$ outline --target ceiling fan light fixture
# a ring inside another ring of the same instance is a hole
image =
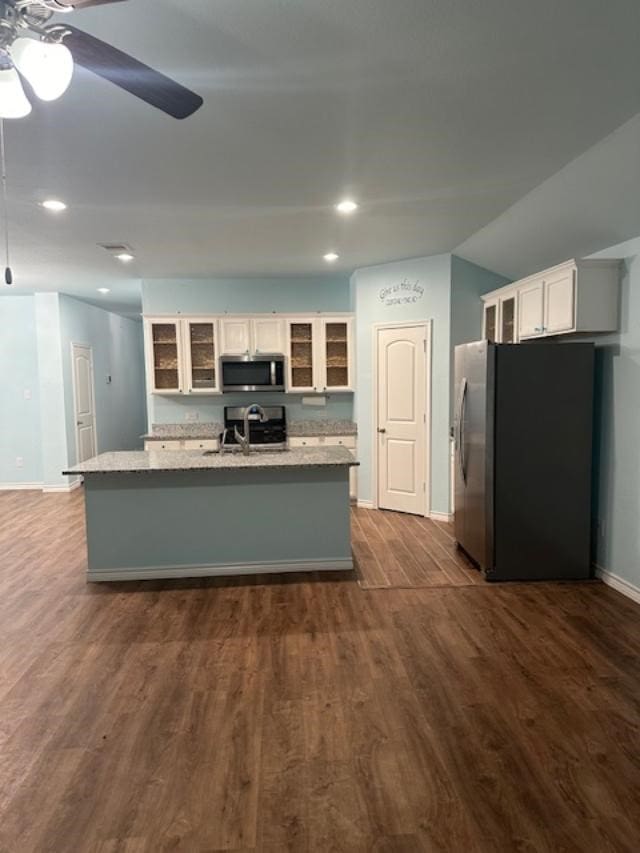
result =
[[[37,40],[29,38],[18,38],[11,47],[11,55],[17,69],[29,82],[38,98],[45,101],[53,101],[62,96],[69,86],[73,75],[74,66],[72,54],[64,44]]]
[[[23,118],[31,112],[32,108],[30,103],[26,96],[18,74],[14,67],[5,67],[0,70],[0,118],[7,119]]]

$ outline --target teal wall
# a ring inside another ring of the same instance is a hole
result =
[[[91,345],[93,358],[98,452],[137,449],[143,447],[140,437],[146,430],[145,389],[142,323],[112,313],[65,295],[60,295],[60,328],[68,465],[76,464],[76,451],[71,350],[71,343]]]
[[[346,312],[350,311],[349,292],[349,276],[324,277],[187,280],[143,280],[142,285],[143,314],[163,313],[229,313],[304,312],[309,311]]]
[[[147,315],[160,314],[214,314],[330,312],[351,312],[349,276],[317,277],[193,280],[147,280],[142,283],[143,313]],[[149,423],[171,423],[184,422],[186,414],[197,414],[199,421],[222,421],[224,406],[246,404],[251,394],[229,394],[213,397],[182,398],[150,394],[148,399]],[[300,395],[259,393],[261,404],[286,405],[289,419],[351,419],[353,415],[353,394],[327,395],[325,407],[304,406]]]
[[[445,513],[449,511],[449,464],[448,460],[449,402],[451,255],[439,255],[356,270],[352,278],[352,298],[356,314],[357,340],[357,389],[355,405],[358,428],[358,457],[361,464],[358,474],[358,499],[368,501],[373,499],[372,467],[374,418],[373,413],[373,337],[375,324],[409,321],[432,321],[432,430],[431,453],[431,511]],[[409,290],[399,290],[385,295],[388,289],[403,284],[411,288],[416,282],[424,291],[418,300],[387,305],[386,300],[394,298],[412,300],[416,294]]]
[[[596,474],[594,514],[600,525],[595,532],[595,562],[601,567],[640,589],[640,454],[639,449],[640,423],[640,237],[593,256],[623,258],[621,293],[621,321],[619,334],[594,338],[597,346],[596,424]]]
[[[33,296],[22,295],[18,296],[6,296],[0,299],[0,484],[17,484],[40,483],[42,479],[42,461],[40,439],[40,411],[35,305]],[[16,468],[16,457],[23,458],[23,468]],[[31,393],[31,399],[25,399],[25,390]]]
[[[93,348],[95,379],[98,451],[128,449],[141,446],[139,437],[146,428],[142,333],[142,324],[58,293],[39,293],[21,296],[2,294],[0,305],[0,484],[30,484],[60,487],[68,485],[69,479],[60,472],[76,462],[71,353],[71,341],[88,344]],[[19,455],[24,459],[24,468],[17,469],[14,462]],[[25,400],[24,390],[31,390],[31,399]],[[106,376],[112,375],[112,382],[107,385]]]

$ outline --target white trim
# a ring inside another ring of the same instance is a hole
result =
[[[44,493],[68,493],[78,489],[84,481],[80,478],[66,485],[47,486],[47,484],[41,488]]]
[[[34,490],[43,490],[43,483],[39,482],[27,482],[25,483],[0,483],[0,491],[18,491],[25,490],[29,491]]]
[[[368,509],[375,509],[374,502],[371,500],[360,500],[359,498],[356,502],[358,507]]]
[[[93,418],[94,448],[95,456],[99,454],[98,445],[98,432],[95,389],[94,363],[93,356],[93,347],[89,344],[73,341],[70,343],[71,353],[71,370],[73,405],[73,414],[75,443],[76,463],[80,463],[79,454],[78,432],[77,413],[77,394],[74,351],[75,347],[86,349],[89,351],[91,387]]]
[[[88,582],[106,581],[143,580],[181,578],[208,577],[297,572],[322,571],[352,571],[354,562],[349,558],[332,560],[318,560],[250,563],[180,566],[147,567],[127,569],[125,568],[93,571],[88,571],[86,576]]]
[[[448,523],[453,520],[453,513],[446,513],[431,511],[429,516],[432,520],[437,521]]]
[[[602,580],[606,584],[610,586],[636,603],[640,604],[640,588],[623,578],[603,568],[596,564],[593,565],[596,571],[596,576]]]
[[[433,319],[409,321],[376,323],[372,325],[372,347],[373,351],[372,366],[373,381],[372,394],[372,462],[371,478],[372,482],[372,508],[378,509],[378,447],[377,430],[378,408],[378,335],[381,330],[420,327],[424,327],[426,342],[425,362],[426,380],[425,402],[426,410],[425,433],[425,494],[424,517],[430,517],[431,494],[432,418],[432,333]]]
[[[307,318],[311,316],[316,318],[327,317],[344,317],[355,318],[355,313],[347,311],[333,312],[318,311],[294,312],[273,312],[269,311],[265,312],[225,312],[221,313],[203,312],[191,312],[187,315],[183,315],[174,311],[165,313],[160,312],[156,312],[148,314],[143,314],[143,320],[153,321],[156,320],[164,321],[168,318],[175,319],[181,319],[183,316],[200,320],[202,318],[214,318],[220,320],[225,319],[258,317],[259,318],[276,316],[285,320],[290,317],[295,318]]]

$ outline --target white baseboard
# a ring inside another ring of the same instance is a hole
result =
[[[88,571],[86,576],[88,582],[193,578],[261,574],[274,574],[293,572],[328,571],[352,571],[353,563],[351,558],[325,561],[319,560],[257,563],[181,566],[133,568],[129,569],[123,568],[106,570]]]
[[[454,517],[452,513],[446,513],[430,511],[429,516],[432,520],[437,521],[448,523],[452,521]]]
[[[361,508],[370,509],[374,509],[374,502],[371,500],[362,500],[358,499],[357,502],[357,506]]]
[[[628,581],[594,563],[596,574],[603,582],[640,605],[640,587],[633,584]]]
[[[43,490],[43,483],[37,483],[33,482],[31,483],[0,483],[0,491],[37,490]]]
[[[43,486],[42,491],[45,493],[68,493],[73,491],[81,486],[83,481],[80,479],[78,479],[73,482],[69,484],[65,485],[47,486]]]

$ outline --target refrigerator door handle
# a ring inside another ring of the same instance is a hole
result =
[[[462,378],[458,418],[458,460],[462,481],[466,484],[467,478],[465,452],[465,439],[464,420],[466,409],[467,381],[466,377]]]

